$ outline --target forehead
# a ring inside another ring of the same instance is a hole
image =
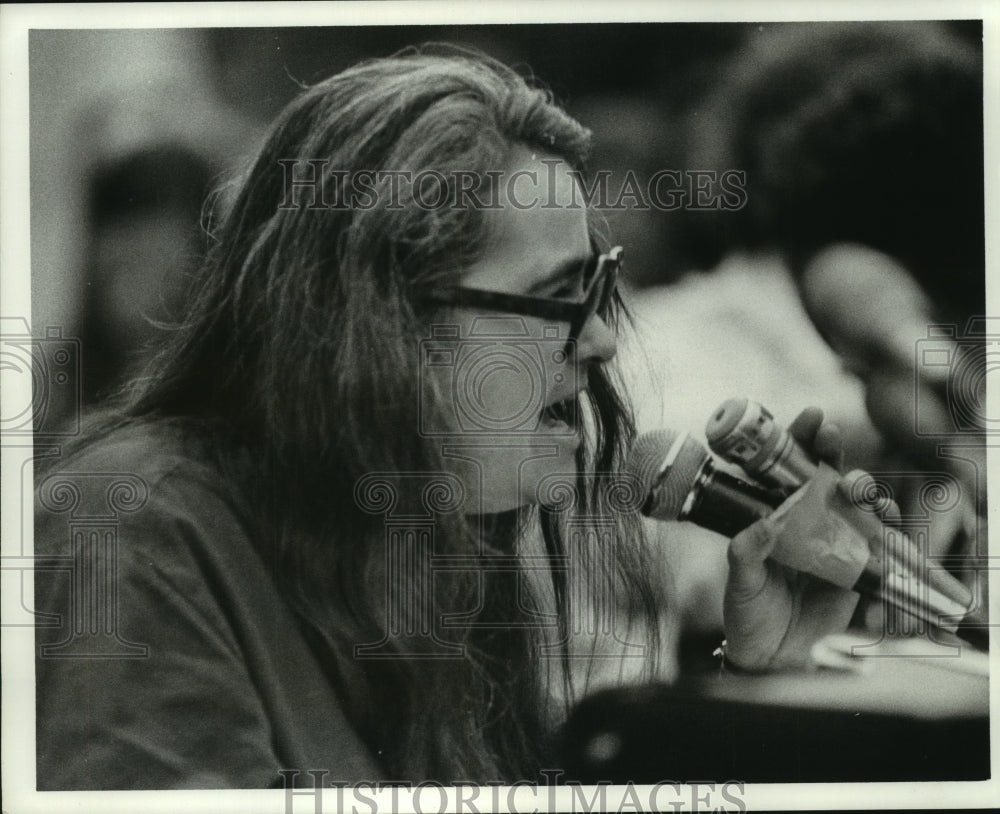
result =
[[[473,287],[514,292],[525,291],[534,283],[568,261],[582,259],[591,253],[586,211],[580,190],[568,164],[554,156],[519,148],[500,181],[499,208],[484,211],[487,241],[482,257],[465,271],[462,283]]]

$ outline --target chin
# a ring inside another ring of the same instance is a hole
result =
[[[579,438],[565,438],[550,444],[541,443],[537,447],[539,455],[550,454],[524,462],[521,468],[519,499],[522,505],[547,504],[554,502],[563,502],[567,487],[571,488],[577,477],[576,451],[579,445]]]
[[[571,483],[576,477],[576,453],[582,441],[578,433],[548,433],[540,432],[527,439],[513,439],[509,437],[498,437],[485,445],[480,437],[476,446],[465,447],[463,453],[475,458],[475,466],[460,467],[455,461],[451,462],[465,482],[470,500],[467,505],[470,513],[494,514],[540,503],[540,497],[556,488],[555,483]]]

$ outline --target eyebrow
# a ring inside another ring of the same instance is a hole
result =
[[[588,253],[565,260],[552,269],[542,278],[534,282],[525,293],[530,295],[538,292],[577,273],[581,268],[593,258],[594,253]]]

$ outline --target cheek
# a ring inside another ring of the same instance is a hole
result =
[[[553,392],[566,387],[570,377],[566,359],[558,353],[558,364],[552,360],[565,340],[536,338],[535,333],[542,334],[542,328],[526,324],[525,320],[518,318],[515,323],[517,331],[495,319],[488,323],[496,329],[491,335],[480,328],[479,335],[469,336],[455,345],[450,377],[442,393],[454,407],[460,431],[520,436],[538,431],[541,414]]]
[[[534,364],[526,364],[525,359],[501,347],[464,343],[459,347],[449,349],[444,353],[425,354],[428,360],[421,371],[421,417],[424,430],[432,434],[449,434],[521,438],[536,431],[547,397],[545,383]]]
[[[461,379],[463,405],[476,414],[485,427],[499,432],[531,431],[536,426],[538,417],[545,404],[544,384],[531,364],[508,349],[497,349],[497,351],[477,354],[478,358],[468,365],[468,375]]]

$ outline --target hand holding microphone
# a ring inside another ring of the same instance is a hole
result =
[[[801,665],[807,660],[812,644],[829,633],[845,630],[859,598],[849,584],[836,585],[801,572],[802,558],[793,558],[794,563],[782,563],[783,552],[795,552],[790,546],[780,547],[780,525],[770,518],[786,499],[781,490],[764,488],[732,476],[718,467],[706,449],[691,437],[666,430],[640,437],[627,465],[650,492],[643,513],[664,520],[687,520],[732,538],[729,548],[729,571],[724,600],[724,619],[729,660],[745,669],[774,669]],[[793,426],[797,442],[820,458],[837,462],[840,455],[839,431],[823,421],[821,410],[809,410]]]
[[[973,626],[971,619],[973,595],[962,583],[940,568],[924,567],[915,573],[910,563],[922,561],[921,553],[903,533],[887,528],[899,524],[899,511],[894,502],[879,494],[874,479],[866,473],[855,471],[845,477],[843,495],[849,506],[837,506],[840,512],[850,512],[853,507],[867,508],[859,503],[870,494],[880,505],[868,504],[869,515],[856,515],[858,528],[875,548],[872,558],[866,565],[856,589],[886,602],[894,608],[952,632],[984,649],[987,643],[984,629]],[[707,425],[706,434],[713,451],[730,461],[739,464],[749,473],[763,482],[779,487],[788,495],[812,479],[821,471],[795,439],[811,424],[821,420],[810,409],[800,415],[790,432],[783,430],[764,407],[744,399],[728,399],[714,412]],[[812,570],[807,563],[796,567],[829,578],[829,572]],[[800,527],[796,530],[801,536],[808,533]]]
[[[944,594],[933,586],[918,595],[899,584],[897,567],[884,568],[878,553],[885,533],[881,521],[898,522],[898,510],[890,500],[869,509],[857,508],[858,487],[871,477],[859,472],[841,478],[836,472],[841,458],[840,432],[815,408],[802,412],[786,433],[763,408],[734,400],[721,406],[709,421],[709,437],[772,489],[743,481],[719,469],[705,449],[692,438],[666,430],[642,436],[636,444],[627,465],[648,491],[644,513],[663,520],[688,520],[734,538],[729,548],[730,574],[724,603],[730,659],[744,667],[760,669],[803,663],[812,643],[828,633],[845,629],[861,592],[877,596],[941,627],[941,615],[963,616],[968,610],[968,595],[962,585],[943,572],[934,572],[953,589]],[[789,501],[784,498],[806,483]]]

